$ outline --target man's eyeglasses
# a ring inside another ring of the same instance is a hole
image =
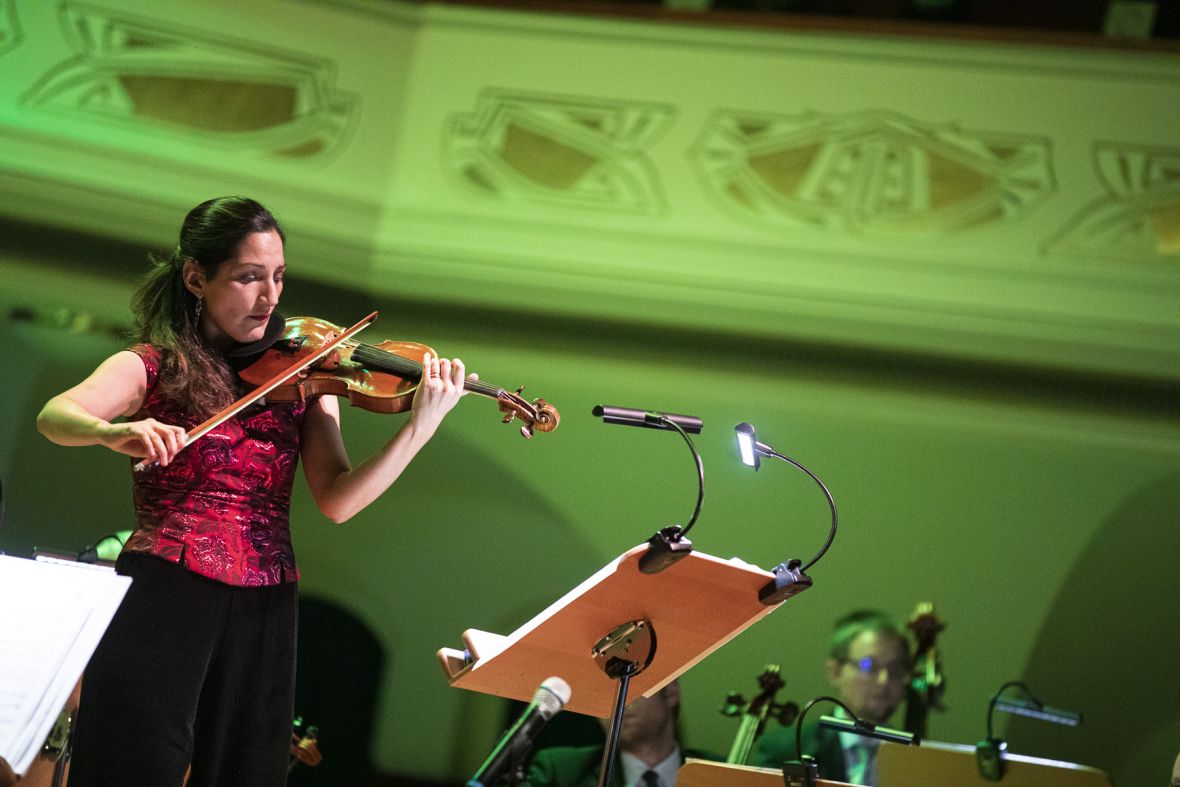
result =
[[[890,680],[901,680],[908,679],[911,674],[911,667],[904,663],[882,663],[872,657],[865,657],[858,659],[849,659],[845,662],[850,664],[858,673],[877,680],[882,673],[886,674]]]

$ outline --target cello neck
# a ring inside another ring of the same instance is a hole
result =
[[[739,728],[725,762],[727,764],[746,764],[751,750],[755,741],[757,730],[762,720],[757,715],[743,714],[740,722]]]

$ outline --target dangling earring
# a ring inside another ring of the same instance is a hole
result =
[[[203,296],[197,298],[194,310],[193,324],[195,326],[199,325],[199,321],[204,307],[203,300]]]

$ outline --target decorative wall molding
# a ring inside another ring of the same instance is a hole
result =
[[[3,53],[5,79],[0,81],[0,215],[168,248],[183,210],[217,193],[249,193],[274,207],[290,229],[293,264],[330,284],[407,300],[623,325],[691,326],[720,335],[890,351],[1174,380],[1180,367],[1180,274],[1166,240],[1177,224],[1175,128],[1180,127],[1180,59],[1161,55],[792,33],[727,31],[385,0],[264,0],[235,4],[0,0],[14,47]]]
[[[813,112],[791,116],[720,110],[711,117],[691,155],[711,195],[724,208],[745,218],[756,219],[771,229],[809,225],[855,234],[908,241],[916,238],[946,236],[1014,220],[1055,190],[1049,139],[1016,134],[964,130],[951,125],[927,123],[886,111],[828,115]]]
[[[480,93],[474,112],[452,115],[444,134],[444,153],[451,176],[464,190],[484,198],[530,205],[649,214],[664,211],[666,204],[655,167],[646,151],[665,132],[674,112],[670,106],[613,99],[532,94],[489,88]]]
[[[1110,262],[1160,263],[1169,258],[1174,267],[1180,260],[1180,252],[1175,239],[1180,232],[1180,147],[1164,148],[1113,143],[1095,143],[1093,151],[1094,170],[1108,194],[1086,206],[1046,247],[1047,253],[1059,259],[1085,257]]]
[[[117,12],[90,4],[66,2],[60,6],[60,25],[74,57],[51,64],[20,100],[28,110],[88,116],[96,122],[122,125],[153,136],[176,136],[194,145],[224,149],[236,154],[298,160],[318,157],[336,150],[357,120],[357,97],[335,87],[335,64],[328,60],[169,22]]]

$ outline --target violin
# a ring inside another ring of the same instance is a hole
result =
[[[777,703],[774,696],[785,684],[779,673],[779,664],[769,664],[758,680],[760,693],[748,702],[738,693],[729,694],[721,711],[723,715],[730,717],[741,715],[739,728],[725,762],[729,764],[745,764],[755,741],[763,732],[768,718],[775,717],[784,727],[793,723],[800,710],[794,702]]]
[[[912,677],[906,693],[905,729],[921,739],[926,739],[927,718],[930,708],[944,710],[941,700],[945,685],[941,662],[941,655],[936,645],[937,635],[946,627],[946,623],[935,613],[933,603],[920,601],[915,607],[906,625],[915,640]]]
[[[267,399],[273,401],[304,401],[308,396],[327,395],[347,397],[351,405],[378,413],[399,413],[411,408],[414,393],[423,373],[423,359],[426,354],[437,355],[428,345],[407,341],[385,341],[375,344],[365,344],[349,338],[335,346],[326,356],[266,393]],[[249,384],[260,385],[339,338],[345,329],[312,316],[286,319],[283,332],[258,358],[239,371],[240,377]],[[523,422],[520,434],[529,439],[535,431],[548,432],[557,428],[560,416],[557,409],[540,397],[530,403],[520,396],[523,386],[512,392],[484,381],[467,379],[463,382],[465,390],[496,400],[507,424],[518,418]]]

